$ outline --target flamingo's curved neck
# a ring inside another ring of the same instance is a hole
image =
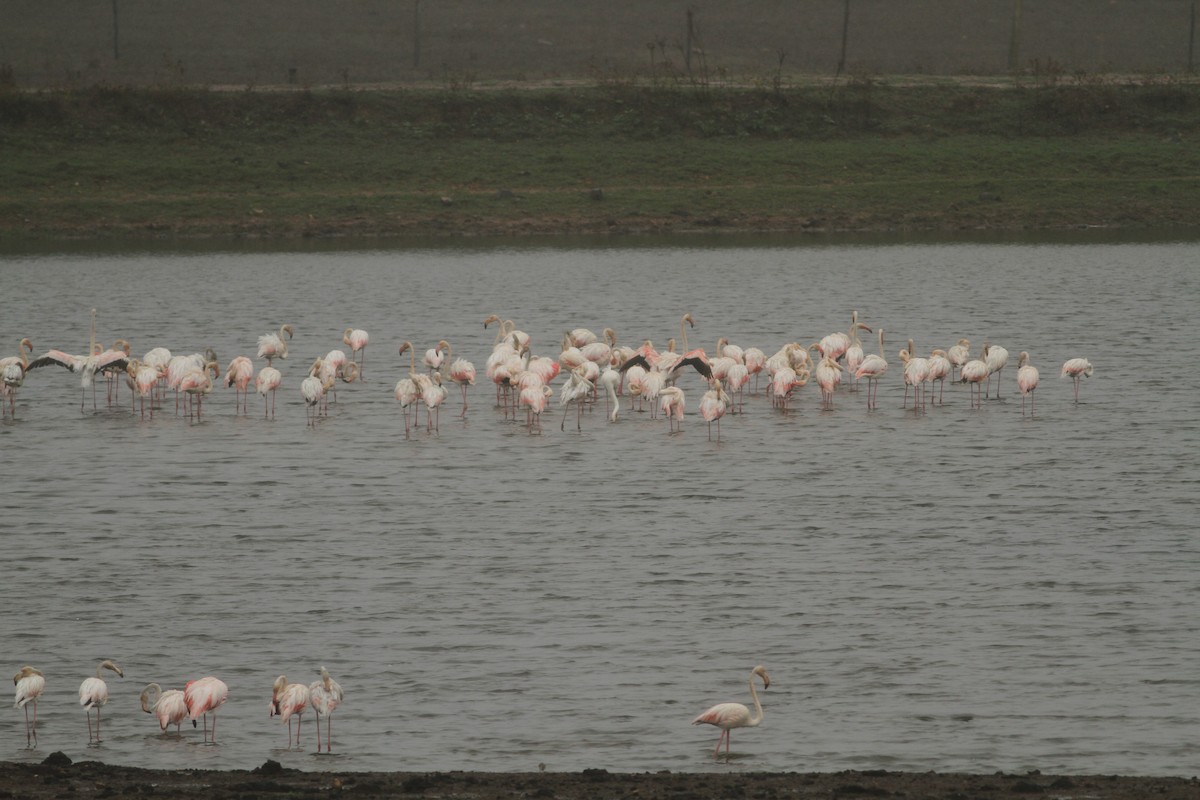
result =
[[[754,684],[755,675],[753,673],[749,680],[749,686],[755,710],[747,724],[752,727],[760,725],[763,719],[763,711]]]

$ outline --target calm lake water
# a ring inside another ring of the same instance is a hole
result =
[[[6,676],[31,663],[46,673],[38,750],[26,751],[21,712],[10,708],[0,729],[0,758],[35,761],[58,749],[78,759],[157,767],[252,768],[271,758],[300,769],[499,770],[820,770],[860,769],[1193,775],[1200,769],[1200,540],[1196,537],[1200,433],[1197,363],[1200,243],[1079,236],[1039,242],[737,239],[453,243],[423,248],[104,249],[3,255],[3,354],[28,335],[36,350],[86,351],[90,308],[98,308],[98,339],[188,353],[214,347],[223,365],[285,322],[296,326],[275,419],[264,419],[258,396],[237,416],[231,389],[213,392],[198,423],[165,408],[146,421],[122,407],[80,410],[79,378],[57,367],[32,371],[0,433],[5,469],[0,632]],[[844,386],[823,412],[815,382],[801,390],[786,417],[757,394],[712,443],[697,413],[702,384],[685,375],[689,414],[679,435],[646,413],[586,414],[580,434],[548,417],[540,437],[502,416],[482,369],[495,333],[480,323],[498,313],[532,335],[535,352],[556,356],[565,329],[614,327],[622,344],[677,337],[682,314],[695,315],[688,344],[714,350],[718,337],[768,351],[847,328],[851,311],[887,331],[889,370],[874,411]],[[909,337],[923,353],[963,337],[1009,349],[1001,396],[972,411],[965,386],[947,386],[944,407],[905,410],[897,351]],[[392,388],[409,366],[397,346],[410,339],[421,353],[443,338],[481,371],[465,421],[452,393],[437,434],[406,434]],[[266,710],[276,675],[310,683],[322,664],[344,685],[347,701],[334,717],[334,756],[316,756],[309,717],[300,751]],[[145,683],[174,687],[212,673],[231,687],[212,747],[193,729],[165,737],[137,701]],[[369,330],[365,382],[341,388],[328,416],[309,429],[297,386],[312,359],[340,346],[344,327]],[[758,662],[771,672],[762,727],[733,732],[734,759],[713,763],[718,729],[688,723],[711,703],[750,700],[746,678]],[[105,657],[124,667],[124,680],[110,674],[102,744],[90,747],[76,689]],[[1035,417],[1022,416],[1014,373],[1022,349],[1042,371]],[[1058,368],[1077,355],[1096,365],[1077,406]]]

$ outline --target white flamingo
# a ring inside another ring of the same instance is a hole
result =
[[[722,740],[725,742],[727,759],[729,755],[731,729],[735,728],[759,726],[763,719],[763,711],[755,687],[755,677],[761,678],[765,689],[770,687],[770,679],[763,665],[758,665],[752,671],[749,678],[749,687],[754,707],[754,714],[743,704],[731,702],[721,703],[711,707],[693,719],[692,725],[711,724],[722,730],[714,752],[714,758],[718,758]]]

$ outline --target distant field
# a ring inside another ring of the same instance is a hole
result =
[[[492,81],[627,80],[682,80],[686,75],[687,11],[694,8],[690,79],[714,83],[791,81],[796,75],[833,75],[841,53],[844,0],[419,0],[211,0],[5,0],[0,6],[0,83],[23,88],[119,85],[255,87],[291,83],[307,86],[423,82],[455,87]],[[1187,70],[1194,3],[1189,0],[1023,0],[1017,65],[1025,72],[1180,74]],[[851,0],[845,68],[853,74],[997,74],[1007,72],[1015,0]]]

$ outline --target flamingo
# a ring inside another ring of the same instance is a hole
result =
[[[283,324],[278,333],[273,332],[258,336],[258,345],[257,358],[265,358],[268,362],[268,366],[272,366],[272,362],[274,358],[286,359],[288,352],[288,342],[294,335],[294,327],[290,324]]]
[[[440,369],[446,358],[442,351],[451,349],[449,343],[444,340],[440,340],[435,347],[427,350],[424,355],[423,360],[423,364],[428,368],[430,373]]]
[[[344,697],[343,689],[338,682],[333,679],[323,665],[320,669],[320,679],[309,685],[310,701],[316,715],[318,752],[321,752],[320,733],[320,721],[322,717],[326,717],[326,752],[331,752],[331,715],[342,702]]]
[[[195,728],[198,717],[204,717],[204,741],[215,745],[216,725],[216,710],[228,700],[228,687],[224,682],[212,675],[186,683],[184,691],[184,701],[187,708],[188,716]],[[213,718],[211,737],[208,728],[208,715],[211,711]]]
[[[95,677],[89,677],[82,682],[79,689],[79,701],[86,713],[89,730],[89,743],[100,743],[100,708],[108,702],[108,690],[107,685],[101,677],[102,670],[107,669],[114,672],[123,678],[123,673],[120,667],[110,660],[104,660],[97,665]],[[94,736],[92,730],[90,710],[96,709],[96,722]]]
[[[310,368],[308,375],[302,382],[300,388],[301,395],[306,405],[306,414],[309,426],[315,426],[316,417],[319,411],[318,405],[332,381],[331,378],[328,384],[323,382],[318,376],[323,363],[323,359],[316,359]]]
[[[460,387],[462,396],[462,408],[460,416],[465,417],[468,408],[467,395],[467,387],[475,385],[476,369],[472,363],[460,357],[453,360],[449,369],[449,379]]]
[[[712,422],[717,422],[717,441],[720,442],[720,420],[726,413],[732,404],[730,397],[724,390],[721,381],[713,377],[710,381],[710,389],[704,393],[699,404],[699,414],[708,424],[709,441],[712,439]]]
[[[755,387],[754,392],[757,393],[758,389],[758,378],[765,366],[766,362],[766,355],[760,348],[754,347],[749,347],[744,350],[743,357],[743,361],[749,374],[754,376],[755,380]]]
[[[227,388],[231,387],[235,388],[235,414],[239,410],[239,406],[244,403],[248,414],[248,389],[254,370],[252,361],[247,356],[236,356],[230,363],[227,369],[223,385]]]
[[[216,361],[209,361],[202,370],[193,370],[184,375],[179,382],[178,389],[196,400],[195,415],[198,420],[201,416],[203,397],[211,393],[213,389],[213,377],[219,373],[219,368]]]
[[[297,718],[297,726],[295,744],[296,748],[300,746],[300,731],[302,724],[302,715],[309,703],[310,695],[309,687],[300,683],[289,683],[285,675],[280,675],[275,680],[273,685],[272,698],[269,708],[269,716],[273,717],[277,715],[281,716],[281,722],[288,723],[288,748],[292,748],[291,718],[294,714]]]
[[[32,343],[28,338],[24,338],[19,342],[18,356],[10,356],[0,360],[0,389],[8,400],[12,416],[15,420],[15,403],[16,389],[23,385],[29,366],[28,354],[32,354]]]
[[[865,357],[858,331],[863,330],[871,334],[872,330],[869,326],[857,321],[857,312],[853,312],[851,325],[848,331],[849,344],[845,352],[846,369],[847,374],[853,378],[852,390],[857,390],[857,380],[854,376]]]
[[[683,390],[674,386],[668,386],[663,388],[659,394],[659,401],[662,412],[669,422],[669,433],[674,431],[681,432],[684,417],[686,400]]]
[[[993,373],[997,375],[997,399],[1000,399],[1000,373],[1007,362],[1009,353],[1006,349],[1000,346],[990,346],[985,341],[985,348],[986,352],[985,361],[988,368],[987,389],[985,389],[985,397],[990,390],[990,380]]]
[[[144,364],[136,359],[131,359],[127,362],[126,369],[128,382],[132,391],[141,401],[141,417],[145,417],[145,401],[148,396],[151,400],[151,418],[153,418],[154,404],[153,392],[158,383],[158,371],[151,366]]]
[[[856,378],[866,377],[868,382],[867,405],[868,409],[876,408],[878,379],[887,371],[888,363],[884,356],[884,328],[879,328],[877,332],[879,347],[879,353],[865,356],[862,363],[854,374]]]
[[[117,350],[104,351],[96,341],[95,323],[97,310],[93,308],[91,312],[91,330],[88,354],[84,356],[71,355],[59,350],[53,349],[29,362],[27,370],[35,369],[50,365],[60,366],[80,375],[82,392],[80,409],[83,410],[86,391],[89,387],[93,389],[93,406],[96,407],[94,378],[97,371],[103,372],[108,369],[123,369],[127,358],[124,352]]]
[[[25,723],[27,738],[27,748],[31,748],[37,741],[37,703],[45,688],[45,681],[43,672],[29,665],[22,667],[20,671],[15,674],[13,679],[15,686],[14,708],[22,708],[25,712]],[[33,717],[32,724],[29,718],[29,705],[33,706]]]
[[[1019,354],[1017,380],[1018,388],[1022,397],[1022,416],[1025,412],[1025,396],[1029,394],[1030,402],[1030,415],[1034,415],[1034,398],[1033,394],[1039,383],[1039,371],[1029,361],[1029,355],[1025,350]]]
[[[610,361],[609,366],[602,372],[598,380],[600,385],[604,388],[606,400],[606,412],[611,405],[610,422],[618,422],[619,406],[618,388],[621,378],[621,374]]]
[[[903,378],[905,385],[905,394],[903,406],[906,408],[908,388],[909,384],[913,387],[914,395],[914,409],[916,409],[919,402],[922,409],[925,405],[925,398],[922,384],[929,380],[930,368],[929,360],[923,357],[916,357],[913,340],[909,339],[907,348],[900,351],[899,357],[903,364]]]
[[[395,386],[394,393],[396,400],[400,403],[405,422],[406,438],[410,431],[408,412],[409,407],[413,407],[416,412],[415,402],[420,399],[420,389],[414,379],[415,373],[415,353],[411,342],[406,341],[399,347],[399,354],[403,355],[406,351],[410,353],[410,368],[409,377],[401,378]]]
[[[169,689],[164,692],[158,683],[151,683],[146,686],[139,696],[142,710],[155,715],[160,725],[160,729],[165,732],[168,726],[172,724],[176,725],[178,734],[182,721],[186,718],[188,713],[187,706],[184,700],[184,692],[177,689]]]
[[[986,342],[979,359],[969,361],[963,365],[959,372],[959,383],[972,383],[971,406],[977,408],[981,407],[981,397],[982,391],[980,386],[987,378],[989,374],[986,359],[988,348]]]
[[[520,389],[518,400],[519,405],[526,406],[527,410],[527,417],[528,433],[533,434],[535,422],[539,433],[541,433],[541,414],[546,408],[554,392],[551,388],[540,382],[534,382],[529,385]]]
[[[422,399],[427,409],[427,431],[440,431],[440,407],[448,397],[449,391],[443,384],[440,372],[434,372],[432,376],[432,384],[422,387]]]
[[[346,328],[343,334],[343,343],[350,347],[351,351],[351,356],[358,365],[358,371],[361,379],[364,363],[365,365],[365,349],[369,340],[369,335],[366,330],[358,329]]]
[[[1092,364],[1085,358],[1072,358],[1064,363],[1060,375],[1061,378],[1072,377],[1074,384],[1074,395],[1076,405],[1079,401],[1078,396],[1080,382],[1083,377],[1089,377],[1093,375],[1094,369]]]
[[[957,380],[956,374],[961,368],[970,358],[969,351],[970,341],[964,338],[960,338],[957,343],[949,348],[947,354],[947,358],[950,362],[952,366],[952,370],[951,381]]]
[[[769,688],[770,679],[763,665],[757,665],[752,671],[749,677],[749,687],[755,710],[753,715],[745,705],[732,702],[722,703],[712,706],[694,719],[691,724],[709,724],[719,727],[722,731],[714,751],[714,759],[718,758],[722,739],[725,743],[727,759],[729,755],[731,729],[735,728],[759,726],[763,719],[763,711],[754,684],[756,675],[763,681],[764,689]]]
[[[106,400],[110,406],[115,402],[119,401],[119,383],[116,383],[117,375],[124,370],[120,368],[115,368],[110,366],[103,369],[102,373],[106,382]],[[117,339],[109,350],[103,352],[99,357],[103,360],[107,360],[115,354],[123,354],[127,362],[131,354],[131,345],[126,339]]]
[[[822,392],[822,405],[825,410],[832,410],[834,393],[841,381],[841,373],[844,368],[829,356],[823,356],[813,374]]]
[[[945,351],[940,349],[934,349],[928,361],[929,371],[927,379],[929,383],[939,382],[938,405],[944,405],[944,386],[945,380],[952,370],[952,366]]]
[[[586,378],[582,368],[577,368],[571,372],[570,377],[560,390],[559,401],[564,411],[563,417],[560,426],[560,431],[565,430],[565,420],[571,404],[575,404],[577,411],[577,431],[581,431],[581,420],[583,404],[594,389],[594,384]]]
[[[264,419],[267,415],[267,394],[270,393],[270,415],[273,419],[275,412],[275,394],[282,381],[282,375],[279,370],[271,366],[267,366],[260,370],[255,379],[256,390],[264,399]]]

